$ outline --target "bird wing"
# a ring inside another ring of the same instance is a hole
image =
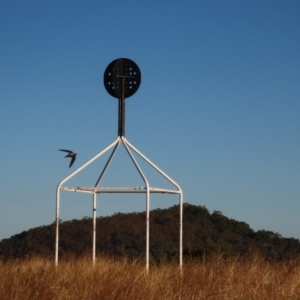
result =
[[[59,149],[59,151],[63,151],[66,152],[71,153],[73,152],[69,150]]]
[[[76,158],[75,154],[74,157],[73,155],[69,165],[69,168],[72,166]]]

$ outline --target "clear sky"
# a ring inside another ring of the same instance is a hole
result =
[[[126,138],[178,183],[183,189],[185,202],[204,206],[211,212],[218,210],[230,218],[246,222],[255,230],[263,229],[277,232],[283,236],[300,238],[300,100],[300,1],[253,0],[237,1],[162,0],[158,1],[19,1],[0,0],[0,143],[1,147],[0,164],[0,239],[7,238],[24,230],[52,223],[55,219],[55,197],[57,184],[65,177],[115,140],[117,136],[117,100],[107,93],[103,84],[103,71],[112,60],[122,57],[130,58],[138,64],[142,74],[142,82],[137,93],[126,101]],[[145,211],[145,196],[110,195],[99,197],[97,215],[104,216],[119,212]],[[92,197],[86,194],[62,192],[61,220],[66,220],[92,216]],[[125,152],[121,147],[104,180],[104,185],[125,185],[139,179]],[[73,180],[76,185],[94,185],[106,160],[105,156]],[[178,203],[177,195],[154,196],[150,208],[166,208]],[[72,168],[68,169],[69,161],[59,149],[70,149],[79,154]],[[151,184],[166,184],[148,170]]]

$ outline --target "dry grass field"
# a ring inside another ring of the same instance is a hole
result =
[[[65,261],[60,261],[59,266],[55,268],[53,261],[41,258],[35,258],[23,260],[0,261],[0,300],[32,300],[37,299],[41,300],[88,299],[128,299],[132,300],[137,299],[142,300],[151,299],[156,300],[164,299],[168,300],[179,299],[191,300],[196,299],[268,299],[272,300],[295,299],[300,299],[300,258],[282,262],[267,262],[258,255],[246,258],[235,257],[225,258],[219,254],[205,262],[201,260],[185,262],[181,274],[177,263],[153,265],[152,263],[148,275],[144,263],[140,261],[131,261],[127,259],[115,259],[99,256],[94,267],[89,256]]]

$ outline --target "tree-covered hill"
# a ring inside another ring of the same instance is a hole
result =
[[[250,228],[248,224],[231,219],[216,211],[210,213],[205,207],[184,204],[183,227],[183,247],[184,258],[193,258],[208,255],[214,252],[222,252],[226,254],[235,254],[244,255],[254,250],[259,252],[269,259],[282,260],[300,254],[300,243],[298,239],[281,237],[278,233],[261,230],[256,232]],[[96,240],[98,253],[105,253],[115,256],[143,257],[145,253],[145,212],[140,213],[118,213],[108,217],[97,218],[97,235]],[[178,256],[179,232],[179,205],[166,209],[157,209],[150,212],[150,253],[152,258],[157,261],[171,259]],[[46,256],[54,256],[55,238],[55,223],[48,225],[34,228],[0,241],[0,255],[3,259],[12,258],[18,258],[35,255]],[[59,252],[61,257],[68,255],[80,255],[92,251],[92,219],[86,217],[81,220],[73,220],[60,223],[60,239]]]

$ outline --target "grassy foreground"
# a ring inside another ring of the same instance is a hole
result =
[[[127,259],[115,259],[99,256],[96,263],[93,267],[90,257],[86,257],[61,261],[57,269],[55,267],[53,261],[41,258],[35,258],[23,260],[13,260],[6,262],[0,261],[0,300],[23,300],[78,299],[82,300],[105,299],[137,299],[141,300],[148,299],[156,300],[161,299],[171,300],[176,299],[184,299],[188,300],[197,299],[279,299],[300,299],[300,258],[282,262],[267,262],[258,255],[246,258],[233,257],[227,258],[218,255],[208,261],[192,261],[184,263],[182,275],[180,272],[177,263],[167,264],[151,265],[149,273],[145,273],[145,264],[139,261],[134,262]]]

